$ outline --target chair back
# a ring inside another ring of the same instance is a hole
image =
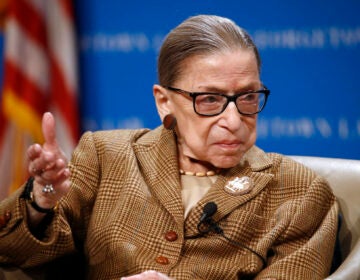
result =
[[[293,159],[309,167],[319,174],[327,179],[339,203],[340,209],[342,216],[341,225],[339,234],[340,248],[342,257],[344,261],[334,274],[330,275],[327,280],[344,279],[349,279],[360,280],[360,160],[355,160],[305,156],[289,156]]]

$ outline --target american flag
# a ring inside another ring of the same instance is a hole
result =
[[[42,143],[41,120],[43,112],[49,111],[54,114],[57,125],[57,136],[60,145],[69,157],[79,137],[79,122],[77,100],[77,62],[73,8],[71,0],[9,0],[4,32],[4,69],[3,88],[1,96],[0,125],[0,199],[5,197],[14,190],[23,184],[27,177],[27,165],[26,150],[29,145],[35,142]]]

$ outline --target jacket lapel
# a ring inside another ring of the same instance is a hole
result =
[[[141,137],[133,146],[136,155],[146,183],[148,186],[150,191],[174,218],[177,223],[183,228],[184,216],[181,194],[181,188],[177,156],[177,149],[173,132],[159,127]]]

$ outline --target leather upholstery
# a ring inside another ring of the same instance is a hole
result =
[[[360,160],[352,160],[332,158],[311,157],[303,156],[291,156],[294,160],[298,161],[311,168],[328,180],[339,202],[342,218],[339,236],[341,254],[344,260],[338,269],[326,279],[329,280],[360,280]]]
[[[289,156],[295,160],[298,161],[311,168],[328,180],[339,202],[340,208],[343,216],[340,229],[339,237],[341,253],[344,260],[334,273],[329,276],[326,280],[360,280],[360,160],[354,160],[327,158],[304,156]],[[33,278],[18,270],[7,270],[3,276],[0,268],[0,280],[5,279],[43,279],[39,274]]]

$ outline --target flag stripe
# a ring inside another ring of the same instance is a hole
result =
[[[79,136],[78,117],[77,107],[70,105],[72,104],[76,104],[74,93],[70,91],[66,88],[66,82],[59,67],[54,63],[52,63],[52,71],[54,74],[54,78],[51,84],[52,98],[53,102],[58,108],[65,120],[69,124],[67,128],[71,131],[70,133],[75,143]]]
[[[7,89],[9,88],[11,89],[11,93],[17,96],[17,98],[22,98],[23,102],[25,102],[36,112],[40,115],[45,111],[48,105],[48,98],[43,90],[39,89],[39,84],[35,83],[31,78],[21,72],[19,68],[10,61],[5,61],[5,65],[4,69],[7,73],[4,80],[5,90],[3,98],[6,98]],[[12,110],[17,108],[8,108]],[[33,97],[36,96],[36,98]]]
[[[60,3],[62,6],[63,11],[66,12],[67,16],[68,17],[74,19],[74,12],[72,4],[72,0],[64,0],[60,1]]]
[[[38,85],[44,93],[47,92],[49,86],[48,75],[49,69],[46,51],[38,45],[35,44],[27,35],[26,30],[22,29],[14,19],[9,19],[6,26],[7,30],[10,34],[6,37],[5,44],[5,62],[10,61],[28,77]],[[5,71],[5,79],[9,72]],[[9,85],[5,84],[5,87]],[[11,86],[15,84],[12,84],[8,86]]]
[[[36,10],[39,14],[43,15],[46,14],[47,7],[45,0],[24,0],[22,1],[27,1],[31,7]],[[52,1],[47,1],[50,3],[53,1],[51,0]],[[44,27],[45,29],[45,26]]]
[[[74,66],[74,62],[76,59],[76,54],[75,52],[76,48],[74,39],[75,35],[74,32],[73,19],[68,17],[60,3],[64,3],[66,1],[58,1],[53,4],[58,6],[50,11],[53,11],[49,13],[48,22],[50,42],[50,48],[49,52],[61,69],[61,71],[65,76],[65,80],[73,93],[77,90],[77,85],[76,74],[77,70]],[[57,28],[61,24],[61,29]]]
[[[13,19],[17,21],[20,26],[26,31],[28,36],[38,44],[45,47],[47,43],[46,36],[46,27],[43,16],[38,12],[42,12],[40,10],[34,9],[34,6],[30,3],[33,1],[15,0],[18,3],[15,5],[11,5],[9,10],[10,14],[9,16]]]

